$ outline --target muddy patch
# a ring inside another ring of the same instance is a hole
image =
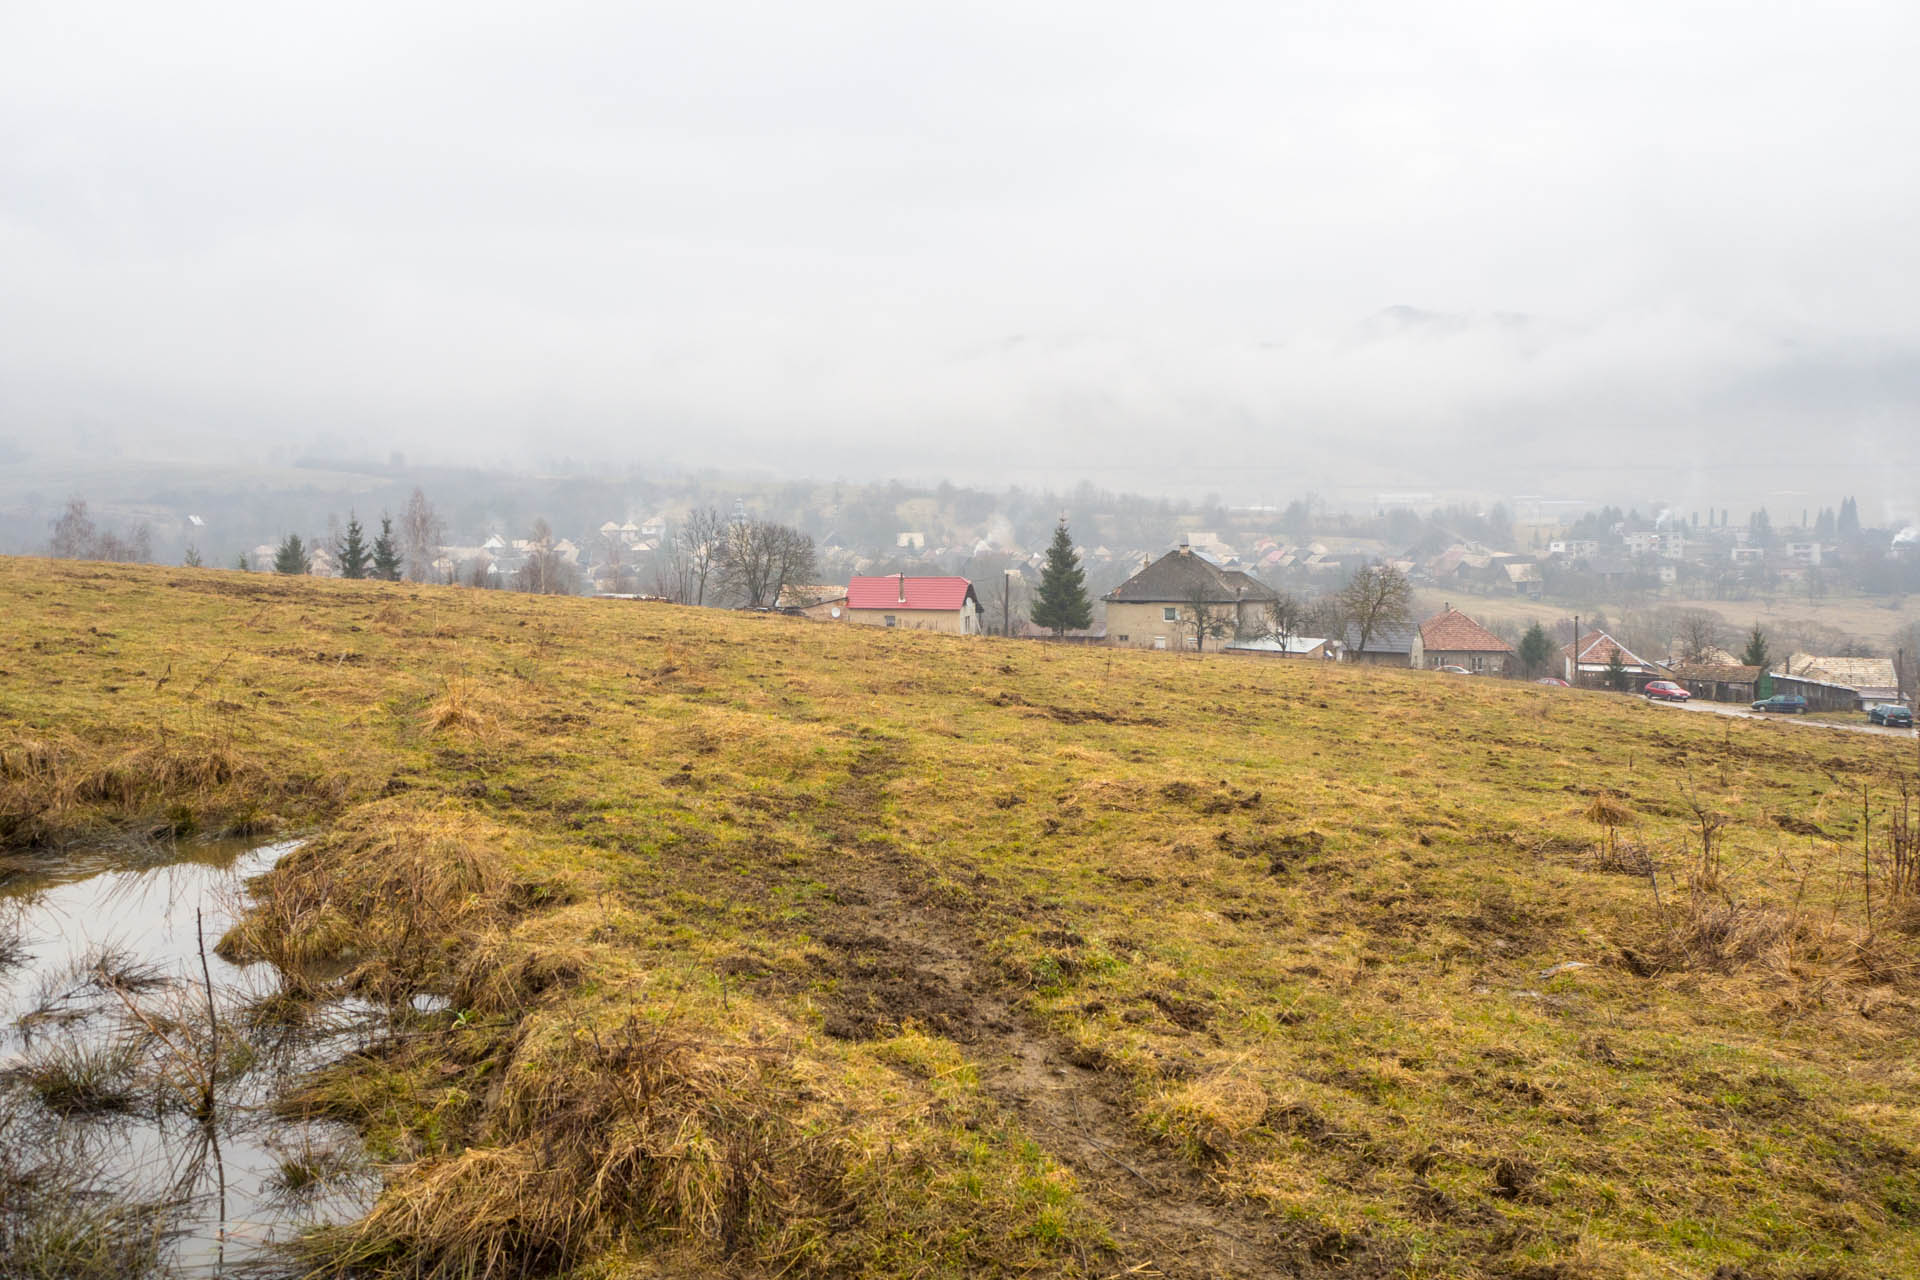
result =
[[[1147,1138],[1133,1115],[1125,1083],[1100,1060],[1048,1031],[1024,1007],[1018,975],[1005,973],[988,960],[973,923],[980,906],[966,907],[934,889],[912,855],[893,850],[871,850],[842,862],[837,873],[859,888],[856,905],[835,913],[833,926],[820,934],[823,967],[833,972],[825,1029],[850,1038],[873,1038],[910,1024],[935,1031],[961,1044],[978,1069],[983,1088],[1074,1174],[1082,1193],[1109,1223],[1115,1239],[1112,1272],[1187,1278],[1296,1274],[1320,1270],[1326,1241],[1224,1196],[1200,1169]],[[1205,1025],[1213,1011],[1200,1001],[1169,995],[1155,1006],[1175,1024]]]
[[[355,1011],[305,1009],[299,1023],[262,1017],[279,985],[267,966],[232,966],[212,951],[241,899],[243,879],[268,869],[289,846],[251,849],[228,843],[83,853],[10,882],[1,901],[9,923],[0,979],[0,1185],[0,1274],[213,1276],[238,1267],[269,1275],[276,1247],[306,1227],[359,1217],[375,1190],[355,1134],[345,1126],[277,1117],[271,1105],[285,1081],[358,1042]]]
[[[972,977],[936,947],[872,932],[838,931],[821,936],[822,950],[809,956],[830,980],[823,1031],[843,1040],[874,1040],[894,1035],[910,1025],[964,1043],[1010,1028],[976,1026],[979,993]]]

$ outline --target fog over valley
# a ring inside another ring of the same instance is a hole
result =
[[[1646,4],[1514,22],[1499,6],[1211,7],[979,5],[937,16],[860,3],[781,7],[574,4],[540,11],[487,4],[339,5],[306,17],[209,5],[10,6],[0,25],[0,456],[57,490],[101,460],[277,464],[303,457],[408,458],[435,465],[732,468],[783,476],[1125,489],[1252,502],[1416,488],[1606,501],[1757,502],[1776,490],[1904,506],[1920,461],[1920,325],[1913,312],[1916,120],[1907,66],[1920,22],[1909,5],[1863,5],[1821,15]]]

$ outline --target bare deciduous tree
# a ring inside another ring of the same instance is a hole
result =
[[[682,604],[693,603],[688,553],[678,534],[667,537],[654,559],[654,595]]]
[[[1302,626],[1307,612],[1305,603],[1291,592],[1281,591],[1266,605],[1264,621],[1264,633],[1279,643],[1284,653],[1291,638],[1303,634]]]
[[[438,558],[445,528],[444,522],[421,489],[417,487],[413,490],[401,519],[401,530],[407,565],[407,576],[410,581],[423,582],[431,579],[434,561]]]
[[[1357,632],[1358,652],[1364,652],[1372,638],[1383,630],[1407,623],[1411,619],[1412,593],[1406,577],[1390,565],[1379,564],[1360,567],[1339,594],[1340,606],[1349,626]]]
[[[53,523],[50,554],[53,558],[68,559],[90,558],[97,536],[97,529],[88,514],[86,501],[76,497],[69,500],[63,514]]]
[[[716,575],[725,545],[727,526],[716,507],[690,509],[662,548],[657,560],[655,575],[656,592],[679,603],[703,605],[708,588]]]
[[[770,521],[744,520],[734,521],[725,528],[717,567],[725,587],[749,608],[769,607],[776,601],[783,586],[803,582],[815,573],[815,551],[810,537],[790,527]]]
[[[99,529],[89,516],[86,501],[76,497],[70,499],[61,516],[53,522],[49,553],[54,558],[146,563],[151,560],[151,530],[144,522],[134,525],[123,535]]]
[[[1920,695],[1920,621],[1903,626],[1892,638],[1897,681],[1900,694],[1904,699],[1912,699]]]
[[[517,585],[521,591],[537,594],[573,594],[577,588],[577,570],[556,547],[551,527],[544,518],[537,518],[529,533],[527,558],[517,573]]]
[[[1233,607],[1211,600],[1204,585],[1197,585],[1189,597],[1182,612],[1181,623],[1193,633],[1196,651],[1204,651],[1205,638],[1224,638],[1232,632],[1234,613]]]
[[[1301,625],[1302,633],[1339,639],[1344,643],[1347,624],[1340,596],[1336,593],[1318,597],[1308,602],[1303,608]]]
[[[1715,612],[1705,609],[1685,609],[1676,614],[1674,638],[1679,658],[1690,663],[1706,662],[1717,650],[1723,649],[1727,638],[1727,628],[1723,619]]]

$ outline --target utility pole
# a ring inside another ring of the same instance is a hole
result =
[[[1580,654],[1579,641],[1581,634],[1578,615],[1573,615],[1573,639],[1571,649],[1571,656],[1567,677],[1569,685],[1578,687],[1578,671]]]

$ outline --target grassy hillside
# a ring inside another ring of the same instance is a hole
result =
[[[317,1263],[414,1274],[546,1274],[1179,1275],[1864,1277],[1920,1273],[1914,874],[1884,839],[1914,745],[1820,729],[1686,716],[1611,696],[1413,673],[891,633],[654,605],[0,559],[0,843],[8,857],[103,831],[311,830],[316,837],[269,879],[260,909],[223,945],[285,963],[293,994],[443,992],[451,1008],[403,1021],[391,1044],[313,1079],[294,1103],[353,1118],[390,1168],[383,1200],[365,1223],[309,1242]]]

